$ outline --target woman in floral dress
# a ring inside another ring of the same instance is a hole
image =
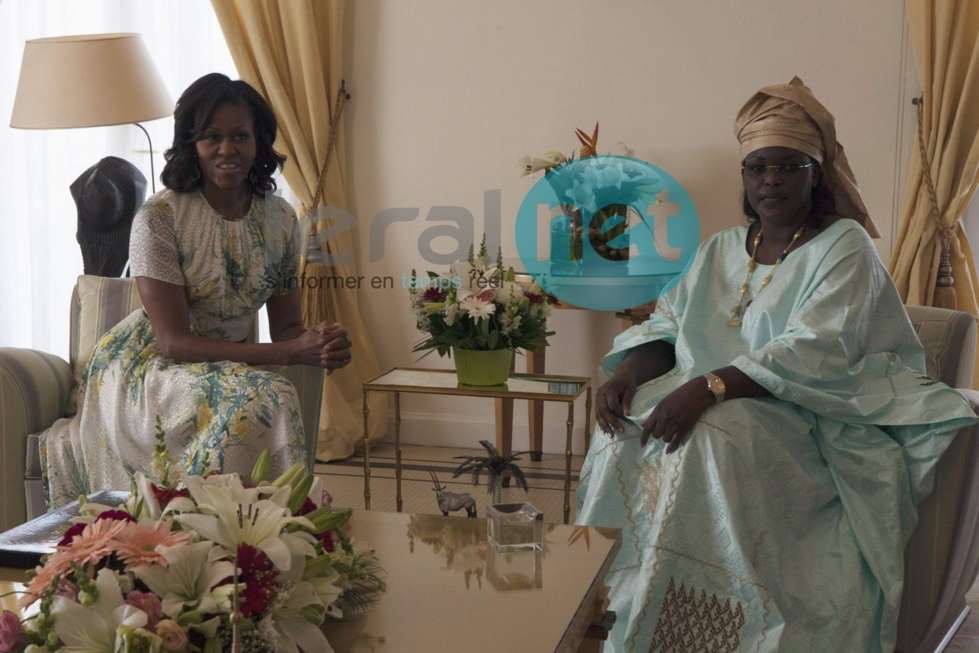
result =
[[[306,364],[332,371],[351,362],[350,344],[344,327],[327,321],[307,328],[303,325],[298,284],[299,228],[293,208],[272,192],[277,187],[272,177],[286,159],[273,149],[277,126],[269,105],[249,84],[214,73],[195,81],[176,104],[174,137],[161,178],[166,189],[149,198],[134,219],[130,247],[131,269],[144,306],[120,322],[100,342],[83,377],[77,416],[62,420],[43,435],[41,449],[48,504],[53,507],[99,489],[129,489],[133,473],[150,468],[158,418],[170,448],[188,472],[201,473],[206,465],[229,472],[248,472],[262,449],[271,451],[273,476],[305,458],[305,440],[296,390],[283,376],[252,366]],[[251,343],[256,312],[266,305],[272,343]]]

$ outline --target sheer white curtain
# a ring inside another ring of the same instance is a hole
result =
[[[77,211],[68,186],[87,168],[105,156],[114,155],[132,162],[150,179],[150,168],[146,137],[137,127],[129,126],[63,130],[14,130],[9,125],[25,40],[59,35],[118,32],[141,32],[174,100],[191,82],[205,73],[215,71],[238,77],[210,3],[191,0],[0,0],[0,155],[3,159],[3,170],[0,174],[0,346],[31,347],[68,357],[68,304],[72,287],[83,268],[80,250],[75,239]],[[144,124],[152,136],[157,178],[162,167],[162,152],[172,140],[172,119],[163,119]]]

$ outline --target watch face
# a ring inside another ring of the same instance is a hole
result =
[[[707,376],[708,387],[710,391],[714,396],[716,401],[719,402],[723,400],[726,391],[726,387],[722,379],[714,375]]]

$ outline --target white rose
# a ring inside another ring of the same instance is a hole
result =
[[[159,621],[154,632],[161,638],[163,649],[170,651],[175,651],[183,649],[188,645],[188,639],[186,633],[178,623],[172,620],[167,619]]]

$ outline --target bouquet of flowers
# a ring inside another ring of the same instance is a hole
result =
[[[523,349],[533,351],[554,333],[547,330],[546,322],[557,299],[534,282],[516,283],[513,268],[504,271],[501,252],[494,263],[488,262],[484,238],[477,255],[471,246],[467,261],[451,265],[448,275],[428,272],[427,277],[420,277],[413,271],[409,290],[412,310],[416,318],[418,329],[428,334],[424,340],[414,347],[413,351],[435,350],[444,357],[454,347],[473,350]]]
[[[630,203],[638,202],[655,203],[662,188],[661,181],[644,162],[634,159],[632,150],[620,142],[622,155],[599,155],[597,147],[599,127],[597,122],[592,134],[576,128],[580,145],[578,161],[552,149],[542,157],[524,156],[520,160],[523,177],[543,170],[545,179],[554,191],[566,219],[557,221],[552,226],[552,261],[565,262],[582,260],[584,253],[583,242],[584,224],[588,225],[588,237],[595,251],[604,259],[614,261],[628,259],[629,243],[613,242],[627,230]]]
[[[54,551],[41,560],[18,603],[27,616],[22,621],[8,610],[0,618],[0,651],[32,653],[82,651],[89,653],[223,652],[227,651],[313,653],[332,651],[320,626],[327,617],[341,617],[341,606],[372,600],[385,589],[373,551],[351,540],[341,529],[352,511],[333,509],[319,479],[307,474],[301,462],[276,479],[268,482],[269,457],[266,450],[255,465],[250,486],[234,473],[182,477],[171,465],[158,421],[153,481],[138,472],[130,500],[116,507],[87,503]],[[350,596],[355,587],[372,588],[372,593]]]

